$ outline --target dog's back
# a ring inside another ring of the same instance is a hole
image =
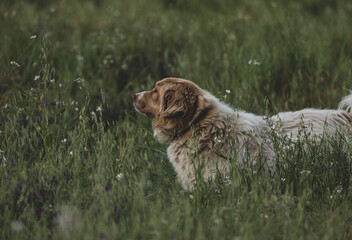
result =
[[[330,110],[308,109],[303,109],[303,110],[292,112],[283,112],[276,115],[271,118],[276,129],[281,129],[285,134],[290,135],[295,138],[302,133],[317,137],[321,137],[324,133],[329,134],[333,134],[339,129],[350,124],[352,120],[351,115],[347,112],[343,110]]]
[[[324,134],[335,134],[337,130],[339,130],[346,126],[349,128],[352,121],[352,94],[347,96],[340,102],[338,110],[318,109],[304,109],[299,111],[291,112],[283,112],[276,115],[271,118],[272,122],[276,129],[282,130],[285,134],[289,135],[293,138],[297,138],[297,136],[303,133],[314,137],[320,137]]]

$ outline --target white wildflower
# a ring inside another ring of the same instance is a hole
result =
[[[121,174],[120,172],[116,177],[117,180],[120,180],[123,176],[122,172]]]
[[[293,133],[289,133],[285,136],[287,136],[288,140],[290,140],[294,142],[298,141],[298,137],[293,137],[292,134]]]
[[[73,81],[79,84],[85,81],[83,78],[78,78]]]
[[[281,180],[283,182],[287,181],[286,180],[286,179],[282,177]]]
[[[10,61],[10,64],[16,66],[16,67],[20,67],[20,63],[19,65],[18,63],[14,61]]]
[[[41,76],[37,75],[34,77],[34,81],[38,81],[36,80],[40,79],[40,77]]]
[[[62,140],[62,143],[66,143],[67,141],[66,137],[65,139]]]
[[[257,66],[261,65],[261,63],[256,61],[255,59],[253,63],[255,65],[259,65]]]
[[[79,111],[79,108],[77,107],[74,109],[77,111]]]
[[[97,112],[102,111],[102,109],[99,105],[99,108],[98,106],[96,110]]]
[[[32,39],[36,39],[38,37],[35,35],[33,35],[29,38]]]
[[[62,86],[62,84],[59,84],[60,89]]]
[[[259,66],[260,64],[261,66],[261,63],[257,61],[255,59],[253,60],[249,60],[248,64],[251,65],[251,64]]]
[[[72,156],[73,154],[73,152],[71,150],[69,154]]]
[[[190,199],[193,199],[193,195],[191,194],[189,195]]]
[[[232,183],[232,182],[229,177],[230,176],[226,176],[225,179],[224,183],[225,185],[225,186],[229,187]]]
[[[95,116],[95,112],[93,110],[90,114],[94,116]]]

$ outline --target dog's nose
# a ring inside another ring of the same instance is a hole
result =
[[[133,96],[133,100],[136,100],[137,98],[137,94],[134,94]]]

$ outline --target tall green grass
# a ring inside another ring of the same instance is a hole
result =
[[[339,101],[352,87],[352,4],[348,1],[249,1],[171,0],[145,1],[137,0],[105,1],[15,1],[3,0],[0,4],[0,225],[0,239],[276,239],[351,239],[351,151],[350,136],[337,136],[333,139],[326,138],[320,143],[302,137],[297,143],[271,133],[278,157],[277,172],[270,178],[257,169],[236,164],[234,155],[232,172],[227,179],[218,179],[214,185],[200,180],[194,192],[185,192],[177,181],[176,175],[166,156],[166,146],[157,142],[153,137],[150,120],[136,113],[131,103],[132,94],[152,87],[157,80],[167,76],[183,77],[194,81],[233,107],[264,115],[307,107],[336,108]]]

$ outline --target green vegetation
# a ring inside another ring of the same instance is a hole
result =
[[[334,108],[352,86],[352,2],[345,0],[275,0],[232,1],[228,0],[157,0],[153,1],[131,0],[60,0],[1,0],[0,5],[0,239],[352,239],[352,182],[351,149],[342,152],[343,137],[333,142],[327,139],[320,143],[301,141],[283,149],[281,143],[286,139],[274,139],[280,161],[275,175],[271,179],[254,169],[238,167],[234,161],[233,171],[225,185],[220,183],[213,186],[201,181],[194,193],[185,192],[177,181],[174,171],[165,154],[167,146],[159,143],[153,138],[151,120],[136,113],[132,105],[132,94],[152,87],[157,80],[167,76],[175,76],[192,80],[233,107],[264,115],[307,107]]]

